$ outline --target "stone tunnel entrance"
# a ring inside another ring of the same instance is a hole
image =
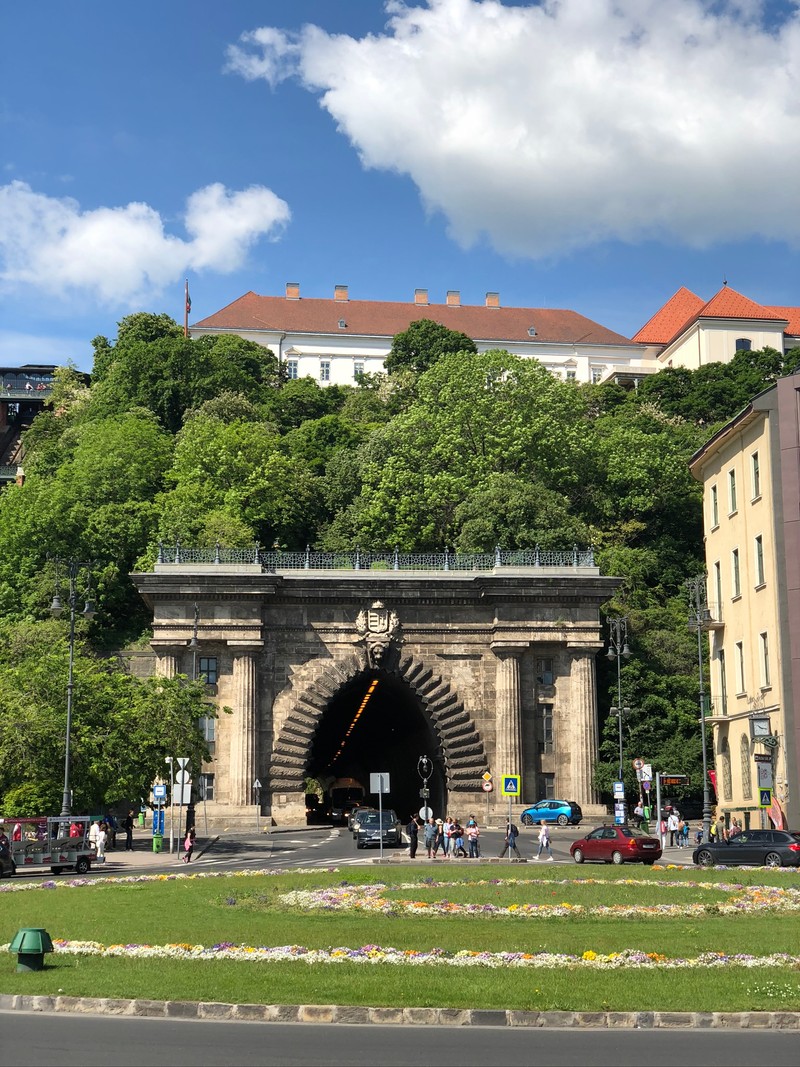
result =
[[[377,806],[378,798],[369,791],[371,773],[389,772],[391,792],[383,797],[383,807],[394,809],[402,822],[421,807],[420,789],[423,783],[416,768],[420,757],[426,754],[433,764],[433,775],[428,783],[431,793],[429,803],[437,817],[445,815],[446,793],[445,769],[438,738],[418,696],[403,679],[381,670],[367,670],[344,684],[332,698],[322,715],[311,747],[308,774],[326,785],[333,779],[354,778],[364,786],[366,803]]]

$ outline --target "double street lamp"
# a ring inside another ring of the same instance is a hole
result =
[[[616,658],[617,664],[617,706],[610,709],[612,713],[617,715],[618,723],[619,771],[618,780],[623,781],[624,764],[623,759],[623,716],[629,709],[622,707],[621,666],[622,658],[628,659],[632,654],[628,644],[628,616],[609,618],[609,649],[606,657],[612,661]]]
[[[689,629],[695,631],[697,635],[700,722],[703,777],[703,842],[707,843],[710,838],[711,815],[706,734],[705,687],[704,679],[702,634],[713,628],[714,621],[707,602],[707,592],[706,575],[686,580],[685,584],[689,594]]]
[[[55,558],[57,590],[51,603],[50,612],[54,618],[58,618],[63,614],[64,606],[58,591],[62,569],[66,572],[69,584],[69,591],[67,604],[69,609],[69,651],[67,697],[67,709],[65,739],[64,780],[61,817],[68,818],[71,814],[72,802],[70,780],[70,750],[74,681],[74,657],[78,578],[81,571],[86,571],[86,587],[84,609],[80,614],[88,621],[95,617],[96,611],[91,595],[91,578],[90,569],[94,564],[73,559]]]

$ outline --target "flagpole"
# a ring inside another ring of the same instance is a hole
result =
[[[186,279],[185,284],[184,320],[184,336],[188,338],[188,318],[191,307],[191,302],[188,285],[188,279]]]

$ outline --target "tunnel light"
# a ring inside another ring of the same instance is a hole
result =
[[[331,760],[328,765],[329,768],[334,765],[346,746],[347,741],[368,703],[374,691],[377,687],[379,683],[379,679],[374,679],[368,688],[347,730],[337,751]]]

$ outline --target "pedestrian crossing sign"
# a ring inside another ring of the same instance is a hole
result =
[[[759,807],[764,808],[769,808],[772,803],[772,790],[770,789],[761,788],[759,791],[760,796]]]
[[[519,796],[521,792],[521,779],[519,775],[502,775],[501,795],[506,796]]]

